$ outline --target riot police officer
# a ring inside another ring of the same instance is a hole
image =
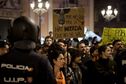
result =
[[[12,48],[9,53],[6,54],[2,56],[0,56],[0,84],[55,84],[55,80],[52,73],[52,68],[51,70],[50,64],[47,58],[45,58],[37,54],[34,50],[36,46],[36,42],[38,37],[38,29],[34,22],[29,18],[25,16],[20,16],[13,20],[11,27],[9,30],[8,35],[8,39],[12,45]]]

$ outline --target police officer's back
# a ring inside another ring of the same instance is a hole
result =
[[[47,58],[43,58],[37,54],[34,50],[36,46],[36,43],[38,35],[38,31],[36,25],[28,18],[24,16],[21,16],[17,18],[13,21],[12,27],[9,29],[9,33],[8,38],[10,42],[11,42],[13,46],[10,52],[7,54],[3,56],[0,56],[0,84],[55,84],[55,81],[53,75],[51,71],[51,66],[50,68],[49,61],[48,62]]]

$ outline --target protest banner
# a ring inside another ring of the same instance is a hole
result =
[[[62,38],[70,38],[83,37],[84,33],[84,8],[75,7],[73,8],[63,8],[53,9],[53,37],[55,38],[59,38],[57,39]]]
[[[102,40],[102,44],[104,44],[108,43],[113,42],[113,41],[118,39],[123,41],[125,45],[126,43],[126,28],[105,28],[103,29]]]

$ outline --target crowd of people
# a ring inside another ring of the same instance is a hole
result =
[[[8,42],[5,42],[1,41],[0,44],[0,84],[126,84],[126,51],[125,46],[122,40],[118,39],[117,39],[110,43],[102,44],[93,40],[90,45],[88,40],[84,39],[83,38],[80,42],[76,37],[72,40],[67,38],[65,39],[53,39],[53,35],[52,34],[45,37],[44,43],[42,44],[41,45],[39,41],[38,43],[38,26],[26,16],[20,16],[14,20],[12,25],[8,32]]]

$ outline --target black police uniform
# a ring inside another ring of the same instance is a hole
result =
[[[0,84],[54,84],[55,81],[52,74],[51,68],[49,64],[49,61],[45,58],[40,57],[38,54],[31,49],[27,49],[27,50],[19,48],[13,48],[11,52],[3,56],[0,56]],[[31,46],[29,45],[25,45],[24,47]],[[20,45],[19,43],[18,45]]]
[[[9,53],[6,54],[2,56],[0,56],[0,84],[55,84],[55,80],[53,75],[51,66],[47,58],[44,58],[44,56],[41,56],[37,54],[34,50],[36,46],[37,34],[36,28],[34,24],[29,20],[30,19],[24,16],[21,16],[14,20],[13,25],[9,32],[9,37],[8,35],[9,40],[12,44],[13,47],[12,48]]]

